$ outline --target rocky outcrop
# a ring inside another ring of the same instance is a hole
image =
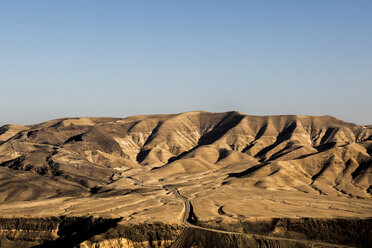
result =
[[[59,238],[58,229],[60,222],[60,218],[0,218],[0,247],[31,247]]]
[[[148,248],[157,248],[170,247],[174,241],[178,238],[184,227],[177,225],[173,225],[157,223],[151,224],[127,225],[123,224],[109,230],[108,232],[97,235],[81,243],[80,243],[78,247],[107,248],[125,248],[129,247]]]
[[[87,217],[54,217],[50,218],[0,218],[0,247],[14,248],[27,247],[86,247],[169,247],[178,236],[182,230],[182,226],[157,223],[147,224],[129,225],[124,223],[120,223],[120,219],[110,219]]]
[[[209,231],[200,229],[190,228],[186,228],[179,237],[170,247],[173,248],[196,247],[200,248],[209,247],[221,248],[228,247],[240,248],[241,247],[257,247],[268,248],[281,247],[285,248],[304,247],[312,247],[312,242],[308,242],[307,240],[301,241],[285,239],[273,238],[262,238],[250,235],[234,234],[229,234]]]
[[[0,247],[70,247],[121,248],[133,247],[144,248],[155,248],[171,247],[175,248],[192,247],[270,247],[370,247],[372,240],[372,219],[327,219],[299,218],[295,219],[281,218],[249,221],[222,226],[218,226],[214,223],[199,223],[205,227],[185,227],[175,224],[156,223],[146,224],[127,224],[119,219],[109,219],[86,217],[57,217],[53,218],[0,218]],[[238,229],[244,230],[241,232],[233,232]]]
[[[252,235],[249,242],[252,242],[252,238],[258,243],[266,239],[263,237],[278,238],[282,243],[279,247],[292,247],[293,243],[302,244],[299,246],[305,246],[317,243],[324,245],[329,244],[344,246],[359,247],[369,247],[372,242],[372,218],[363,219],[357,218],[271,218],[267,219],[253,219],[240,222],[219,225],[214,222],[206,223],[199,223],[200,226],[216,229],[229,231],[233,230]]]

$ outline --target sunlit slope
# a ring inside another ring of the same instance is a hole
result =
[[[30,126],[20,126],[8,125],[0,128],[0,165],[2,172],[0,179],[0,201],[5,202],[34,199],[64,195],[88,195],[94,187],[110,184],[115,181],[115,175],[124,171],[141,170],[155,181],[176,178],[182,175],[221,172],[225,168],[231,168],[221,175],[224,184],[272,190],[292,189],[304,192],[316,192],[329,195],[338,194],[367,198],[371,198],[372,170],[372,129],[345,122],[330,116],[249,116],[239,112],[213,113],[199,111],[169,115],[135,116],[122,119],[116,118],[71,118],[54,120]]]

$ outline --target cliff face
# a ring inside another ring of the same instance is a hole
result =
[[[230,228],[244,227],[244,232],[240,233],[211,230],[201,228],[187,227],[159,223],[131,225],[126,224],[117,219],[111,219],[76,217],[63,217],[59,218],[39,219],[0,219],[0,247],[70,247],[121,248],[136,247],[140,248],[187,247],[260,247],[328,247],[369,247],[372,241],[372,219],[270,219],[240,223],[231,223]],[[204,223],[205,226],[216,228],[215,223]]]
[[[59,218],[54,218],[40,219],[14,218],[0,218],[0,247],[30,247],[58,238],[58,234]]]
[[[12,248],[27,247],[169,247],[182,231],[182,227],[178,225],[170,225],[158,223],[131,225],[119,223],[121,219],[109,219],[86,217],[55,217],[51,218],[4,218],[0,219],[0,247],[8,247]]]
[[[214,222],[206,223],[199,223],[200,226],[221,230],[239,230],[244,233],[253,235],[253,239],[258,243],[268,242],[272,244],[279,244],[279,247],[291,247],[295,244],[301,247],[311,247],[319,245],[322,246],[343,245],[353,247],[369,247],[372,242],[372,218],[363,219],[345,218],[278,218],[266,219],[252,219],[236,223],[231,223],[224,225],[219,225]],[[258,247],[253,245],[249,245],[246,247]]]

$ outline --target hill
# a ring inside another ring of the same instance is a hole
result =
[[[29,126],[5,125],[0,128],[0,212],[2,217],[18,217],[82,216],[121,217],[128,223],[182,223],[183,199],[187,199],[191,205],[189,212],[190,221],[196,221],[202,225],[223,225],[266,218],[331,217],[353,217],[364,218],[372,216],[372,128],[345,122],[331,116],[297,116],[291,115],[269,116],[251,116],[236,111],[221,113],[198,111],[167,115],[134,116],[126,118],[69,118],[53,120]]]

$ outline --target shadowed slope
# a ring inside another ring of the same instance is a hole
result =
[[[135,116],[122,119],[114,118],[75,118],[54,120],[28,127],[7,125],[0,128],[0,135],[2,142],[0,146],[0,166],[6,169],[27,171],[43,177],[52,183],[56,182],[61,178],[70,182],[79,191],[81,187],[86,188],[101,187],[111,182],[110,177],[119,171],[125,171],[135,169],[144,169],[154,176],[154,180],[175,176],[181,173],[198,173],[219,170],[239,163],[241,170],[228,174],[225,183],[270,189],[293,189],[309,191],[315,190],[324,194],[340,193],[360,197],[370,197],[372,161],[372,129],[345,122],[330,116],[249,116],[235,111],[223,113],[212,113],[199,111],[170,115]],[[0,184],[5,200],[11,191]],[[246,162],[250,163],[244,168],[240,165]]]

